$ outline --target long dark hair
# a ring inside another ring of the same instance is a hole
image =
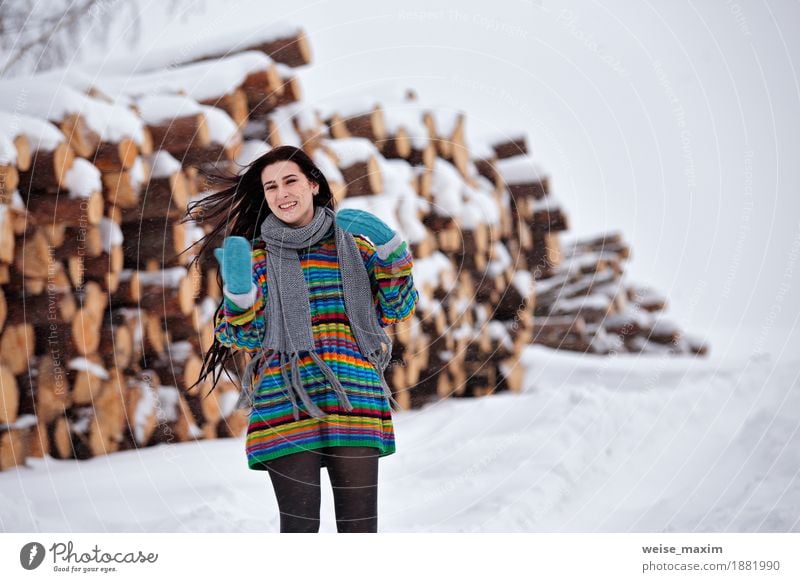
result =
[[[202,264],[214,264],[213,249],[221,245],[225,236],[241,236],[252,242],[260,237],[260,228],[263,221],[271,212],[265,198],[261,177],[264,168],[275,162],[286,161],[295,162],[307,179],[319,185],[318,194],[313,197],[314,206],[334,207],[334,199],[327,180],[321,170],[303,150],[293,146],[287,145],[276,147],[240,169],[239,174],[201,171],[209,184],[218,186],[213,193],[189,204],[183,221],[193,221],[212,224],[212,230],[184,251],[200,245],[190,263],[191,267],[196,260]],[[187,391],[200,384],[210,375],[213,380],[209,394],[216,386],[223,371],[229,375],[228,367],[236,362],[234,358],[236,350],[220,343],[215,335],[213,342],[204,356],[201,371],[197,380]],[[224,297],[216,309],[214,321],[223,310]],[[217,282],[221,290],[223,284],[220,270],[217,271]]]

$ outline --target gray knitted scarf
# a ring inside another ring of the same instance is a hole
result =
[[[279,364],[286,388],[293,405],[294,419],[299,419],[298,396],[310,415],[319,418],[327,416],[311,399],[301,382],[299,362],[303,353],[309,354],[331,385],[344,409],[349,411],[353,408],[340,381],[316,351],[312,334],[310,304],[307,285],[301,268],[298,251],[312,246],[327,236],[334,226],[338,262],[342,280],[346,314],[360,351],[376,368],[386,397],[397,406],[384,377],[384,371],[391,359],[392,340],[380,325],[376,314],[369,276],[353,235],[336,224],[334,210],[316,206],[314,217],[308,225],[295,228],[283,222],[271,213],[261,224],[261,239],[266,243],[268,291],[265,308],[266,329],[261,348],[248,364],[244,372],[242,396],[239,406],[254,405],[252,377],[259,375],[261,366],[255,362],[267,363],[275,353],[280,354]]]

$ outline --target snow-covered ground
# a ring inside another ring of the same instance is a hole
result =
[[[523,394],[505,393],[477,399],[452,399],[395,415],[398,452],[379,461],[379,530],[387,532],[681,531],[737,532],[800,531],[800,423],[799,359],[778,366],[766,355],[739,362],[651,357],[605,359],[531,347],[526,352],[527,375]],[[80,462],[34,459],[25,467],[0,473],[0,527],[4,531],[107,532],[278,532],[278,510],[267,474],[246,469],[243,439],[227,439],[148,448]],[[335,532],[332,491],[324,469],[321,531]]]

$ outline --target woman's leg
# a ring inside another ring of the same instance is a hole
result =
[[[334,446],[325,448],[326,463],[333,490],[337,529],[341,533],[368,532],[377,532],[377,494],[379,450],[373,447]]]
[[[321,453],[317,450],[309,450],[291,454],[271,460],[266,463],[279,506],[280,516],[280,532],[318,533],[320,521],[320,467]]]

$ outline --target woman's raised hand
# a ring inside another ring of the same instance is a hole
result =
[[[214,255],[220,265],[223,281],[229,292],[235,294],[241,294],[249,292],[252,286],[252,250],[250,244],[246,238],[239,236],[228,236],[223,241],[222,247],[214,248]]]
[[[336,222],[340,227],[349,232],[355,234],[361,234],[366,235],[375,245],[382,245],[390,241],[395,236],[396,232],[374,215],[368,212],[356,209],[347,208],[338,211],[336,214]]]

